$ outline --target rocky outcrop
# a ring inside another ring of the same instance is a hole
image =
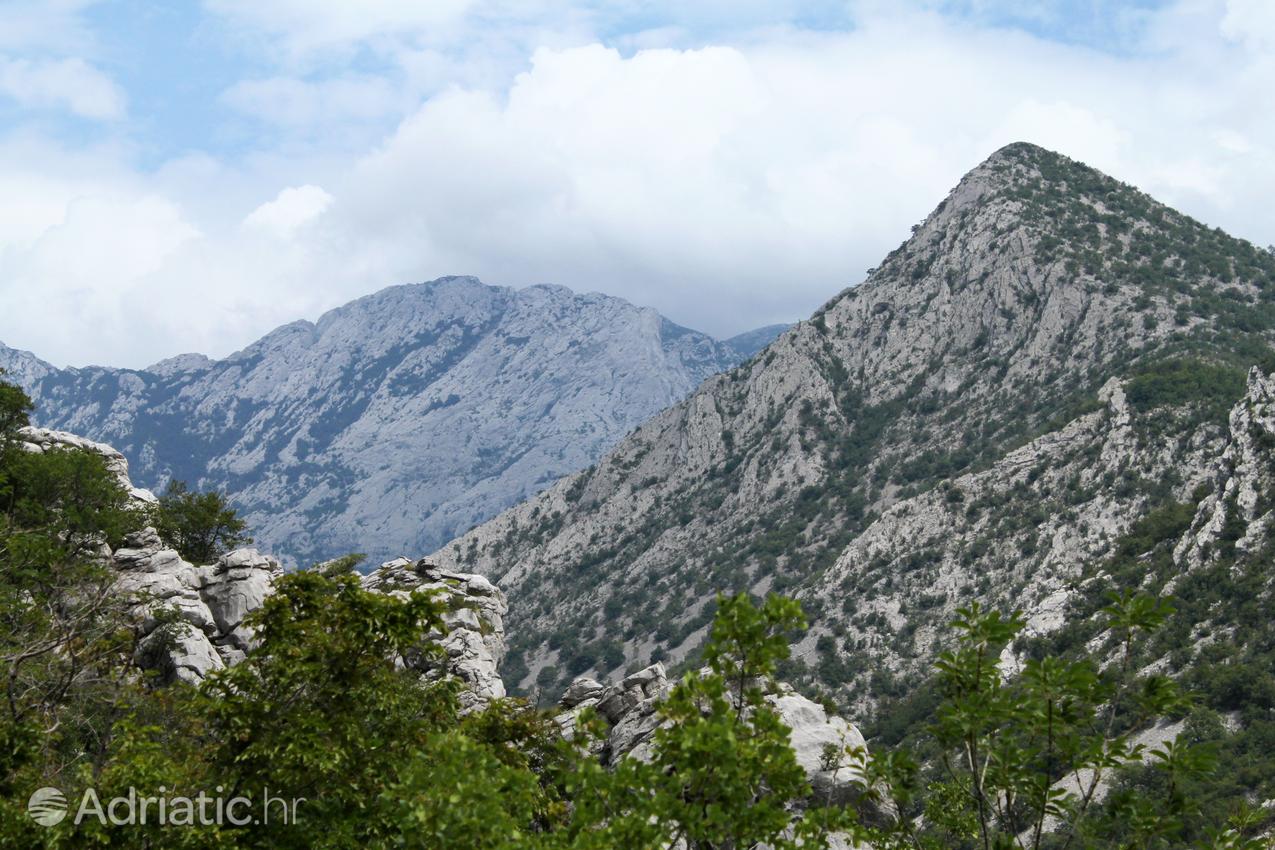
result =
[[[777,712],[782,721],[791,729],[790,740],[798,762],[806,772],[816,798],[824,801],[843,802],[850,796],[859,794],[863,788],[864,778],[859,768],[851,765],[843,758],[830,768],[826,760],[830,749],[842,753],[857,750],[866,751],[865,739],[857,727],[840,717],[828,714],[823,706],[795,692],[788,685],[782,685],[777,693],[767,695],[767,699]]]
[[[1269,494],[1275,491],[1275,456],[1271,453],[1275,445],[1275,375],[1267,376],[1254,367],[1249,374],[1245,396],[1234,408],[1229,417],[1230,441],[1213,476],[1212,491],[1200,503],[1190,530],[1183,537],[1174,551],[1175,562],[1187,569],[1197,568],[1220,555],[1224,537],[1240,553],[1253,552],[1267,541],[1274,513]]]
[[[162,540],[154,528],[148,527],[127,537],[119,548],[104,553],[118,574],[113,589],[129,605],[138,633],[133,660],[142,668],[156,672],[162,682],[181,681],[196,684],[215,670],[240,662],[254,646],[254,633],[244,620],[265,602],[284,570],[276,560],[249,547],[229,552],[210,565],[191,565]],[[504,595],[482,576],[451,572],[402,558],[387,562],[361,580],[368,590],[398,595],[428,591],[439,591],[446,608],[443,618],[446,630],[427,636],[444,650],[443,660],[422,654],[411,659],[414,668],[429,679],[452,674],[462,682],[461,705],[467,710],[506,695],[498,670],[505,651],[503,618],[507,610]],[[140,510],[149,509],[156,499],[149,491],[133,487],[126,458],[112,447],[65,432],[26,427],[21,433],[24,449],[35,453],[61,449],[90,451],[100,456]]]
[[[253,633],[243,622],[247,614],[259,607],[273,588],[273,581],[282,573],[279,563],[253,549],[238,549],[219,558],[213,565],[193,566],[160,539],[154,528],[148,527],[128,537],[116,551],[105,553],[118,575],[113,591],[123,597],[130,607],[139,632],[133,660],[144,669],[156,671],[164,681],[180,680],[196,684],[212,671],[241,660],[252,645]],[[24,450],[35,452],[63,450],[89,451],[103,458],[105,465],[131,497],[136,510],[148,510],[157,502],[151,491],[133,486],[126,458],[113,447],[66,432],[26,426],[20,433]]]
[[[149,490],[134,486],[129,475],[128,461],[123,454],[110,445],[93,441],[72,433],[44,428],[28,426],[20,429],[19,433],[23,449],[30,452],[42,452],[60,449],[89,451],[102,457],[107,468],[128,491],[133,500],[140,506],[156,503],[155,495]]]
[[[174,477],[202,490],[224,489],[248,520],[257,542],[289,565],[304,565],[358,550],[378,562],[404,552],[426,552],[567,474],[586,467],[646,418],[686,396],[705,378],[739,362],[778,335],[779,326],[739,337],[737,347],[671,323],[654,311],[607,296],[542,285],[520,290],[485,285],[474,278],[458,277],[387,289],[328,312],[316,322],[295,321],[221,361],[185,354],[140,370],[103,368],[56,369],[27,353],[0,347],[0,366],[35,399],[35,421],[109,442],[131,459],[135,479],[158,488]]]
[[[556,722],[566,735],[571,736],[584,709],[592,709],[607,722],[608,732],[597,754],[604,764],[612,765],[624,758],[648,760],[653,756],[653,738],[662,721],[658,709],[672,688],[663,665],[657,662],[607,687],[588,677],[579,677],[570,684],[560,701]],[[830,768],[825,755],[830,747],[841,753],[856,749],[867,750],[864,738],[857,728],[840,717],[830,716],[822,706],[796,692],[788,685],[779,683],[764,697],[790,730],[790,742],[817,799],[841,802],[861,792],[863,777],[859,771],[843,762]]]
[[[154,529],[148,528],[125,541],[125,545],[113,553],[112,560],[119,573],[116,590],[130,600],[140,633],[134,661],[144,668],[155,670],[165,679],[196,683],[214,670],[239,662],[253,646],[253,631],[243,623],[247,614],[261,606],[282,571],[279,563],[253,549],[239,549],[222,556],[213,565],[193,566],[161,541]]]
[[[131,537],[112,557],[119,574],[117,590],[131,600],[140,635],[134,660],[143,668],[157,671],[163,679],[197,683],[212,671],[239,662],[253,646],[253,633],[244,618],[263,604],[283,570],[276,561],[252,549],[239,549],[221,557],[215,564],[196,567],[181,559],[177,552],[166,547],[151,528]],[[365,589],[403,597],[415,592],[438,591],[445,606],[443,618],[446,630],[427,635],[443,649],[442,659],[423,653],[409,657],[408,663],[423,676],[432,680],[449,674],[461,680],[461,707],[467,711],[506,694],[498,670],[504,651],[504,615],[507,609],[503,594],[483,577],[439,570],[423,563],[399,559],[385,563],[362,579]]]
[[[240,662],[253,647],[253,633],[244,618],[263,604],[283,570],[278,563],[253,549],[239,549],[221,557],[215,564],[195,567],[182,559],[149,528],[126,541],[126,546],[113,552],[113,562],[120,574],[116,589],[130,600],[140,633],[134,660],[143,668],[157,671],[162,679],[197,683],[211,671]],[[452,675],[461,681],[460,704],[467,711],[506,695],[498,669],[504,654],[504,617],[507,607],[503,594],[483,577],[439,570],[426,563],[399,559],[385,563],[361,580],[365,589],[401,597],[420,592],[437,592],[444,605],[444,630],[428,634],[427,639],[440,645],[443,657],[422,653],[410,655],[406,662],[428,680]]]
[[[649,758],[652,735],[661,722],[656,710],[672,688],[663,665],[658,663],[629,675],[607,687],[588,677],[579,677],[569,685],[558,704],[562,711],[554,718],[565,735],[571,735],[582,712],[591,708],[609,724],[609,732],[598,754],[604,764],[613,764],[623,757]]]
[[[439,644],[445,654],[442,663],[428,656],[416,656],[408,661],[424,676],[431,679],[446,675],[456,676],[464,685],[460,696],[463,710],[469,710],[507,695],[498,669],[505,653],[504,622],[507,606],[503,593],[482,576],[441,570],[423,560],[413,563],[404,557],[383,564],[362,579],[366,589],[403,597],[413,593],[436,592],[444,605],[443,620],[447,631],[428,634],[428,639]]]

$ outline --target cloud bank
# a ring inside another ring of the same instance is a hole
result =
[[[215,0],[204,13],[224,37],[275,57],[246,71],[208,107],[252,130],[247,145],[176,151],[143,168],[132,122],[136,97],[105,78],[93,96],[95,66],[75,56],[16,57],[27,74],[46,68],[85,74],[85,86],[10,85],[0,63],[0,90],[32,110],[62,108],[108,131],[53,140],[24,114],[0,140],[0,339],[59,363],[139,366],[186,350],[224,356],[272,328],[391,284],[462,273],[513,286],[551,281],[651,305],[680,322],[722,335],[806,314],[875,265],[964,173],[1002,144],[1027,139],[1091,163],[1214,225],[1264,244],[1275,241],[1275,113],[1263,107],[1275,85],[1275,15],[1258,0],[1189,0],[1120,17],[1104,39],[1062,38],[1087,22],[1026,23],[954,5],[746,3],[685,12],[651,5],[546,3],[503,10],[501,3],[371,4],[358,16],[347,3],[249,3]]]

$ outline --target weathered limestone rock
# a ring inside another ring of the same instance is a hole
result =
[[[385,563],[363,578],[363,586],[367,589],[405,597],[409,594],[433,590],[440,591],[447,608],[443,618],[448,631],[429,635],[429,639],[437,641],[445,652],[445,660],[441,666],[432,658],[418,657],[412,660],[423,675],[433,677],[446,674],[455,675],[466,685],[461,694],[462,709],[471,710],[506,695],[498,670],[505,653],[504,620],[508,605],[503,594],[483,576],[441,570],[423,560],[413,563],[404,557]]]
[[[60,448],[67,449],[83,449],[99,454],[104,458],[107,467],[127,489],[135,501],[143,505],[156,503],[156,498],[151,491],[133,486],[128,474],[128,463],[124,455],[111,446],[90,440],[72,433],[44,428],[29,426],[20,430],[24,450],[32,452],[43,452]]]
[[[120,575],[115,588],[131,601],[141,637],[135,658],[142,667],[159,671],[163,680],[199,681],[211,670],[240,661],[253,644],[252,630],[243,624],[244,616],[261,605],[283,571],[277,562],[253,549],[239,549],[222,556],[215,564],[197,567],[183,560],[176,551],[166,547],[153,528],[147,528],[131,536],[111,558]],[[176,622],[170,622],[170,613],[175,614]]]
[[[843,752],[849,749],[866,748],[865,739],[856,726],[835,715],[828,715],[824,707],[795,692],[789,686],[780,684],[779,693],[767,695],[767,700],[776,710],[785,724],[791,729],[790,740],[798,761],[805,772],[818,799],[842,802],[863,788],[863,777],[860,771],[852,767],[842,766],[830,771],[824,768],[825,751],[831,747]]]
[[[229,552],[210,565],[191,565],[161,539],[153,527],[131,534],[117,550],[103,553],[118,573],[114,590],[126,599],[135,619],[139,638],[133,658],[140,667],[157,672],[162,681],[199,682],[212,671],[240,662],[254,645],[254,634],[244,619],[263,604],[284,572],[278,561],[249,547]],[[456,675],[464,684],[461,696],[463,708],[470,709],[506,694],[497,669],[505,651],[503,617],[508,609],[503,594],[482,576],[445,571],[401,558],[384,564],[362,581],[368,590],[399,594],[435,589],[443,592],[448,608],[444,616],[447,632],[429,636],[441,645],[446,658],[441,665],[434,659],[421,656],[414,660],[423,676]],[[82,449],[98,453],[141,509],[156,503],[152,493],[132,486],[125,457],[112,447],[63,432],[27,427],[22,433],[26,451],[43,452],[59,448]]]
[[[604,764],[612,765],[625,758],[651,759],[653,735],[662,723],[658,709],[672,688],[663,665],[656,663],[626,677],[618,683],[606,687],[587,677],[578,678],[571,683],[559,704],[562,710],[554,719],[565,734],[570,735],[582,710],[592,706],[609,725],[610,731],[599,754]],[[791,731],[790,740],[797,758],[819,799],[842,802],[861,792],[863,777],[858,770],[844,765],[833,770],[825,769],[825,750],[831,746],[841,751],[866,747],[864,738],[855,726],[839,717],[829,716],[822,706],[797,693],[788,684],[780,683],[765,697]]]
[[[1229,417],[1230,441],[1217,467],[1213,490],[1199,505],[1191,527],[1174,549],[1174,562],[1188,569],[1197,568],[1217,556],[1219,542],[1231,519],[1243,524],[1244,532],[1235,542],[1236,551],[1243,552],[1253,550],[1263,542],[1275,512],[1262,509],[1262,494],[1270,492],[1275,485],[1275,474],[1269,465],[1270,446],[1275,440],[1275,375],[1265,376],[1255,367],[1250,370],[1245,396],[1232,410]]]
[[[569,686],[561,699],[560,704],[565,708],[574,708],[586,702],[596,704],[604,689],[602,684],[589,677],[578,677]]]
[[[134,652],[134,661],[139,667],[157,672],[162,681],[181,681],[191,684],[198,684],[213,671],[224,667],[225,663],[204,632],[187,622],[179,622],[154,629],[144,636],[138,643]]]
[[[661,723],[657,711],[659,704],[668,694],[672,686],[668,679],[663,664],[655,663],[626,677],[619,683],[606,688],[598,697],[597,712],[607,720],[611,727],[603,755],[606,762],[612,764],[624,757],[647,759],[651,756],[650,739]]]
[[[243,625],[243,620],[248,613],[261,606],[265,599],[273,590],[274,579],[282,572],[277,562],[253,549],[239,549],[224,555],[214,564],[200,569],[201,595],[209,609],[219,632],[227,636],[231,643],[241,650],[247,650],[251,642],[251,630]]]
[[[112,559],[120,574],[117,589],[131,599],[141,638],[135,659],[143,668],[157,670],[163,680],[199,681],[212,670],[237,663],[252,649],[254,637],[244,618],[263,604],[283,570],[277,562],[253,549],[238,549],[223,556],[214,564],[196,567],[186,562],[174,551],[166,547],[152,528],[133,535]],[[362,580],[366,589],[403,596],[430,589],[442,590],[448,609],[443,617],[448,631],[428,636],[443,648],[444,661],[422,655],[414,657],[412,663],[424,676],[456,675],[463,683],[461,703],[466,711],[506,694],[497,669],[504,654],[504,596],[482,576],[445,572],[424,564],[400,559],[386,563]]]

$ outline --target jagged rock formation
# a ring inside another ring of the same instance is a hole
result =
[[[562,711],[555,719],[564,734],[571,735],[580,715],[585,709],[593,708],[610,726],[607,738],[598,754],[604,764],[613,764],[623,757],[649,758],[652,734],[661,723],[657,714],[658,705],[667,697],[672,686],[662,665],[657,663],[625,677],[609,687],[587,677],[579,677],[569,685],[559,702]]]
[[[19,430],[23,450],[30,452],[43,452],[52,449],[74,449],[90,451],[101,456],[105,462],[107,468],[126,488],[134,500],[141,505],[153,504],[158,500],[150,490],[134,486],[129,476],[128,463],[124,455],[111,446],[93,441],[72,433],[43,428],[26,426]]]
[[[437,591],[446,607],[443,617],[446,633],[429,633],[427,639],[440,645],[445,655],[443,662],[422,655],[411,660],[412,667],[431,679],[444,675],[456,676],[465,685],[460,696],[462,709],[467,710],[507,695],[498,670],[505,653],[503,618],[508,609],[504,595],[482,576],[439,570],[423,560],[413,563],[404,557],[383,564],[363,579],[363,586],[367,589],[404,597],[411,593]]]
[[[253,645],[253,632],[243,621],[246,615],[260,606],[273,590],[273,583],[282,571],[278,563],[253,549],[239,549],[220,557],[215,564],[197,567],[183,560],[174,549],[167,548],[151,527],[135,535],[111,556],[120,576],[115,589],[131,601],[141,635],[133,659],[140,667],[158,671],[163,679],[197,683],[213,671],[240,662]]]
[[[1232,410],[1229,417],[1230,441],[1213,475],[1211,492],[1199,503],[1194,521],[1174,550],[1174,561],[1187,569],[1195,569],[1220,556],[1223,537],[1231,531],[1231,544],[1241,553],[1255,553],[1267,542],[1272,518],[1271,494],[1275,492],[1275,468],[1271,451],[1275,446],[1275,376],[1266,376],[1254,368],[1249,375],[1245,397]],[[1243,530],[1234,530],[1236,523]]]
[[[648,759],[652,757],[653,735],[662,723],[657,709],[671,689],[664,666],[657,663],[626,676],[620,681],[606,687],[590,677],[579,677],[570,684],[558,704],[561,709],[555,720],[565,734],[571,735],[582,712],[590,707],[608,723],[609,732],[598,754],[604,764],[614,764],[622,758]],[[765,697],[791,731],[790,740],[798,762],[805,771],[817,798],[824,800],[841,800],[862,790],[862,776],[853,768],[844,765],[829,769],[825,763],[825,748],[832,747],[843,753],[850,749],[866,747],[863,736],[855,726],[836,716],[829,716],[822,706],[797,693],[788,685],[781,683]]]
[[[1193,503],[1216,476],[1215,462],[1234,439],[1225,417],[1244,392],[1244,375],[1254,363],[1275,369],[1275,256],[1204,226],[1093,170],[1032,145],[1007,146],[971,172],[862,285],[847,290],[741,367],[708,380],[689,399],[652,418],[595,465],[458,538],[430,557],[443,566],[485,573],[511,595],[509,680],[545,688],[579,674],[693,658],[711,620],[713,595],[721,590],[782,591],[800,596],[815,625],[796,652],[804,664],[784,675],[826,688],[859,712],[908,691],[907,682],[927,669],[936,634],[956,604],[974,600],[1029,608],[1034,635],[1050,632],[1069,618],[1071,601],[1094,577],[1087,567],[1122,551],[1123,539],[1160,505]]]
[[[239,549],[222,556],[213,565],[195,566],[185,561],[149,527],[126,538],[122,547],[102,553],[119,573],[114,590],[129,602],[139,633],[134,660],[141,668],[159,671],[162,679],[197,683],[212,671],[240,661],[252,644],[252,630],[243,623],[245,615],[261,605],[282,570],[277,562],[252,549]],[[104,458],[107,468],[130,494],[137,509],[146,511],[157,501],[151,491],[133,486],[126,458],[114,448],[73,434],[28,426],[19,432],[25,451],[75,450],[92,452]]]
[[[212,671],[240,662],[254,645],[254,632],[244,621],[248,614],[262,606],[284,571],[277,561],[249,547],[228,552],[211,565],[192,566],[148,527],[129,536],[119,548],[102,552],[119,574],[112,590],[128,602],[139,633],[133,660],[143,669],[157,671],[162,681],[200,682]],[[402,596],[414,592],[438,591],[446,607],[444,618],[446,633],[427,636],[445,651],[442,660],[421,654],[409,660],[412,667],[431,680],[448,674],[462,681],[461,708],[471,709],[506,694],[498,670],[505,649],[503,617],[507,609],[504,595],[483,577],[438,570],[424,561],[415,563],[402,558],[385,563],[361,580],[365,589]],[[155,502],[154,495],[131,484],[127,460],[113,447],[64,432],[27,427],[20,432],[26,451],[83,450],[101,455],[122,486],[131,493],[138,509],[146,510]]]
[[[223,556],[213,565],[196,567],[181,559],[177,552],[166,547],[150,527],[127,541],[111,555],[120,576],[115,589],[131,601],[140,634],[134,659],[141,668],[159,671],[162,680],[197,683],[214,670],[238,663],[253,646],[253,631],[243,622],[248,613],[262,606],[283,571],[277,562],[253,549],[238,549]],[[504,651],[503,616],[507,608],[503,594],[482,577],[438,570],[425,563],[399,559],[385,563],[362,579],[365,589],[401,596],[416,592],[439,591],[446,608],[444,615],[445,633],[432,633],[426,638],[441,645],[443,658],[422,654],[409,658],[408,664],[428,680],[453,675],[461,681],[461,710],[470,710],[506,695],[498,670]]]
[[[158,489],[172,476],[201,489],[222,488],[247,517],[258,544],[299,565],[359,550],[376,562],[407,552],[424,552],[567,474],[586,466],[651,414],[681,399],[705,378],[739,362],[781,330],[780,325],[738,337],[738,348],[673,324],[655,312],[611,297],[543,285],[520,290],[485,285],[473,278],[445,278],[427,284],[393,287],[329,312],[315,323],[295,321],[221,361],[184,354],[139,371],[96,367],[59,370],[31,355],[0,346],[0,366],[35,399],[37,422],[109,442],[130,459],[136,479]]]

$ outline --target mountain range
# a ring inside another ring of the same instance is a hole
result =
[[[0,346],[0,366],[36,401],[35,422],[113,444],[128,458],[135,481],[158,491],[171,479],[226,492],[248,521],[259,546],[296,565],[358,551],[377,561],[428,550],[592,462],[641,422],[688,394],[704,379],[747,358],[787,326],[764,328],[721,342],[617,298],[544,285],[520,289],[489,286],[472,277],[452,277],[421,284],[392,287],[326,313],[316,322],[294,321],[222,360],[187,353],[139,370],[102,367],[57,369],[29,353]]]
[[[1275,255],[1196,221],[1077,161],[1021,142],[1001,149],[971,171],[862,284],[837,294],[808,320],[719,343],[617,299],[547,287],[508,291],[464,277],[389,289],[307,322],[287,326],[220,362],[188,354],[144,370],[56,369],[23,352],[0,351],[0,364],[36,397],[39,421],[116,444],[129,457],[137,483],[154,486],[171,476],[232,493],[267,545],[301,562],[356,548],[382,558],[436,548],[424,561],[440,569],[488,576],[509,596],[504,680],[511,690],[556,695],[578,676],[612,677],[660,662],[677,669],[696,665],[720,591],[796,595],[812,623],[781,676],[863,724],[873,747],[890,746],[930,720],[938,691],[926,684],[954,614],[971,603],[1022,610],[1028,627],[1004,660],[1012,667],[1027,657],[1108,651],[1114,638],[1096,616],[1111,594],[1138,592],[1173,600],[1178,612],[1135,661],[1142,669],[1169,673],[1197,692],[1198,711],[1245,788],[1275,786],[1275,764],[1264,741],[1275,740],[1275,638],[1268,616],[1275,592]]]
[[[1237,714],[1267,710],[1215,677],[1270,680],[1272,633],[1257,613],[1271,602],[1270,510],[1275,503],[1275,381],[1275,255],[1202,224],[1083,164],[1027,143],[1004,147],[970,172],[863,284],[846,290],[751,359],[706,381],[695,393],[649,420],[593,465],[452,541],[429,558],[442,567],[486,573],[510,595],[508,684],[550,693],[576,675],[638,668],[654,659],[681,666],[696,664],[719,591],[783,592],[800,598],[812,622],[784,676],[825,695],[858,719],[878,718],[877,736],[901,735],[937,691],[923,686],[955,609],[973,603],[1023,610],[1029,624],[1018,656],[1104,645],[1095,614],[1111,592],[1138,591],[1177,598],[1184,613],[1144,660],[1199,686],[1210,709]]]

